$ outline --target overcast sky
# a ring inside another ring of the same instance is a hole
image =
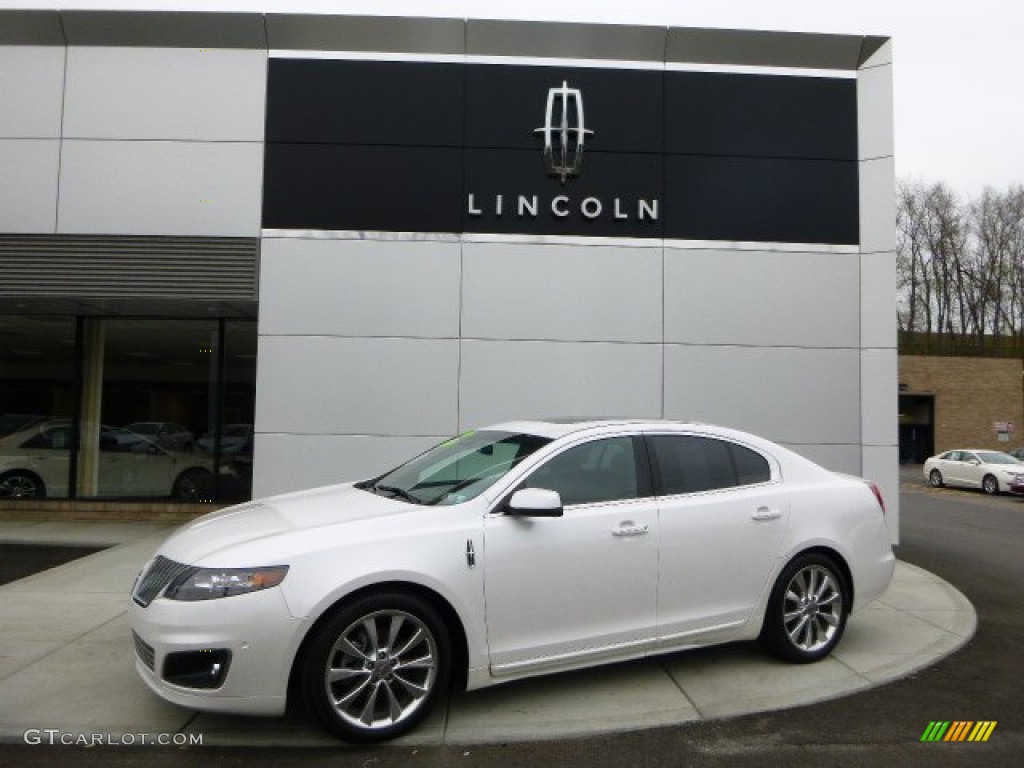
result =
[[[1002,190],[1012,184],[1024,184],[1024,147],[1019,137],[1024,130],[1024,4],[1018,0],[773,0],[516,0],[171,0],[90,0],[0,0],[0,7],[90,9],[141,8],[167,10],[209,10],[344,13],[371,15],[525,19],[883,35],[894,39],[896,166],[898,176],[944,181],[961,194],[976,195],[988,184]]]

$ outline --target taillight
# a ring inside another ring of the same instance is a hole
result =
[[[877,484],[868,481],[867,483],[875,497],[884,515],[886,511],[884,500],[880,489]]]

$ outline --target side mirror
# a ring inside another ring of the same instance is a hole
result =
[[[507,514],[514,516],[531,517],[559,517],[563,515],[563,508],[560,496],[556,491],[536,488],[527,488],[515,492],[510,499],[507,506]]]

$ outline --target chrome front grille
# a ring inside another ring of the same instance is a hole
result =
[[[190,566],[175,562],[158,555],[143,572],[138,579],[132,596],[134,601],[142,607],[146,607],[176,578],[190,569]]]
[[[154,671],[155,661],[155,652],[153,647],[148,644],[133,631],[132,634],[137,655],[147,668]]]

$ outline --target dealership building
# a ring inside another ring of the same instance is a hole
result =
[[[898,529],[897,371],[891,43],[883,37],[512,21],[263,14],[0,10],[0,416],[10,437],[0,439],[0,509],[16,501],[30,466],[48,500],[133,502],[198,497],[220,502],[368,476],[463,430],[509,418],[602,416],[681,419],[717,423],[756,432],[837,470],[869,477],[885,490],[894,540]],[[217,478],[184,493],[184,470]]]

